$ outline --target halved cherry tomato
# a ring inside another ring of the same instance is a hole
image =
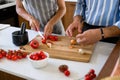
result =
[[[42,43],[45,44],[46,44],[46,39],[42,39]]]
[[[47,39],[49,39],[53,41],[58,41],[58,36],[49,35]]]
[[[35,49],[39,47],[39,42],[37,40],[33,40],[30,42],[30,46]]]

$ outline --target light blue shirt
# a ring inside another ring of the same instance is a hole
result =
[[[119,27],[120,29],[120,0],[77,0],[76,8],[74,16],[79,15],[80,15],[84,18],[85,22],[89,23],[88,24],[100,26],[110,26],[114,25]]]

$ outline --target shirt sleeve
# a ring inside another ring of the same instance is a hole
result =
[[[75,11],[74,16],[80,15],[81,16],[84,18],[85,16],[85,6],[86,8],[85,4],[85,0],[77,0]]]
[[[117,26],[120,30],[120,20],[118,21],[113,25]]]
[[[119,3],[119,14],[118,18],[119,16],[119,21],[117,21],[117,22],[112,25],[114,25],[118,27],[120,30],[120,1]]]

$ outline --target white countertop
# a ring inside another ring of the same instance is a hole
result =
[[[98,42],[96,45],[94,52],[91,59],[89,63],[79,62],[64,60],[51,58],[49,59],[49,63],[47,67],[40,69],[36,69],[32,67],[30,63],[29,63],[27,59],[23,59],[18,61],[12,61],[8,60],[5,58],[0,60],[0,70],[17,76],[27,79],[32,80],[78,80],[78,78],[82,78],[91,68],[95,69],[96,74],[98,75],[100,71],[105,63],[107,59],[115,45],[116,44],[102,42]],[[21,30],[18,28],[13,27],[9,27],[2,30],[0,30],[0,48],[7,50],[10,49],[16,50],[14,49],[19,49],[19,48],[15,46],[12,42],[12,38],[11,33],[16,30]],[[67,77],[62,73],[58,70],[58,66],[62,64],[67,64],[69,67],[69,71],[70,69],[71,75],[68,77]],[[35,31],[27,30],[29,35],[29,40],[33,39],[37,34]]]
[[[65,0],[63,1],[70,2],[77,2],[77,0]]]

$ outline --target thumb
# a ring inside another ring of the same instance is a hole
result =
[[[77,44],[78,43],[80,43],[85,41],[85,38],[83,34],[80,34],[76,35]]]
[[[81,33],[82,33],[82,25],[79,24],[78,27],[78,32]]]

